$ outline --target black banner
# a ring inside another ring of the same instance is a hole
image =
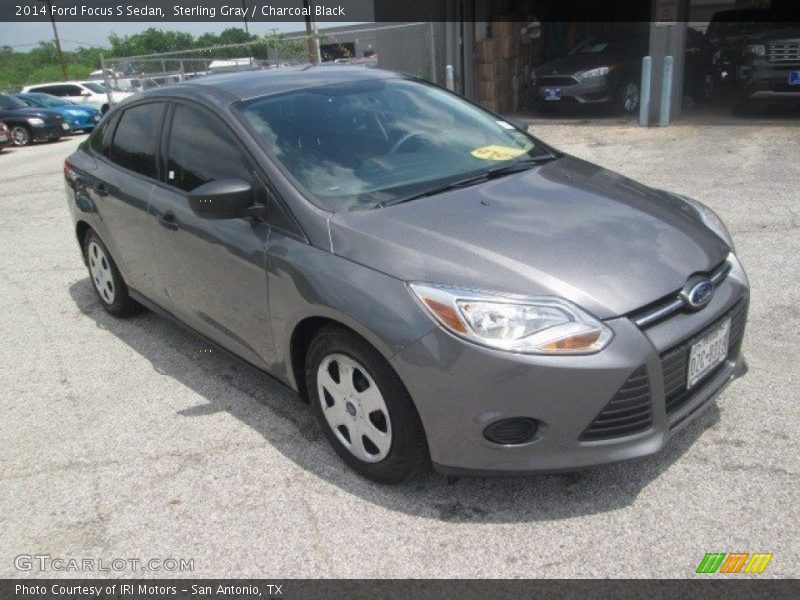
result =
[[[797,599],[800,595],[800,580],[772,580],[756,578],[716,578],[712,575],[689,580],[298,580],[294,579],[256,580],[82,580],[74,579],[52,580],[0,580],[0,599],[5,600],[190,600],[248,600],[263,599],[308,600],[334,599],[351,600],[435,600],[496,600],[601,598],[605,599],[645,598],[649,600],[701,598],[705,600],[732,600],[742,598]]]
[[[477,2],[456,0],[307,0],[165,0],[1,0],[0,5],[0,21],[21,22],[54,20],[64,22],[165,22],[295,22],[302,21],[308,16],[321,23],[352,22],[470,21],[482,19]],[[678,0],[535,0],[513,3],[517,13],[508,17],[519,19],[520,9],[540,22],[557,21],[617,21],[686,20],[687,1]],[[725,20],[800,21],[800,3],[795,0],[770,0],[769,10],[748,12],[726,11]]]

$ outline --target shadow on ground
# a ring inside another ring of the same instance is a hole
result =
[[[68,290],[79,310],[94,321],[98,327],[114,335],[149,361],[157,372],[180,382],[206,401],[178,412],[189,420],[225,411],[259,433],[274,447],[304,470],[350,494],[391,510],[442,521],[489,523],[550,521],[617,510],[632,504],[640,491],[678,460],[704,431],[719,421],[719,412],[716,404],[669,442],[666,448],[657,456],[571,473],[508,477],[450,479],[434,473],[417,482],[395,487],[374,484],[359,477],[346,468],[325,441],[310,409],[292,391],[258,370],[222,352],[202,352],[210,344],[182,327],[149,311],[123,321],[112,317],[102,309],[87,278],[73,284]]]

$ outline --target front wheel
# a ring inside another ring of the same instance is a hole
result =
[[[308,350],[306,365],[306,380],[313,409],[326,437],[342,460],[362,476],[380,483],[399,483],[416,478],[424,472],[429,464],[427,444],[420,418],[406,389],[388,362],[372,347],[351,331],[337,326],[326,326],[316,335]]]
[[[699,104],[704,104],[709,102],[713,97],[716,90],[715,75],[711,72],[707,72],[703,77],[696,87],[692,94],[692,99]]]
[[[33,137],[31,131],[28,127],[21,125],[16,125],[11,128],[11,137],[15,146],[30,146],[33,142]]]

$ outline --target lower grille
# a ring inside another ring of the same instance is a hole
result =
[[[652,427],[652,407],[649,383],[645,367],[643,365],[632,374],[600,413],[579,438],[583,441],[595,441],[626,436],[644,431]]]
[[[731,328],[729,334],[729,356],[737,352],[743,339],[746,319],[746,302],[743,298],[728,312],[698,334],[660,355],[664,382],[666,411],[668,416],[672,415],[687,403],[698,390],[702,388],[703,384],[719,373],[725,366],[725,362],[721,363],[702,380],[690,389],[686,389],[688,361],[692,344],[708,333],[725,320],[731,318]]]

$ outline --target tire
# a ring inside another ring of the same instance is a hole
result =
[[[623,115],[631,115],[638,114],[640,98],[640,93],[639,84],[635,81],[631,79],[626,79],[620,86],[616,106],[616,112]]]
[[[420,418],[407,391],[392,367],[375,349],[354,333],[342,327],[332,325],[323,327],[314,337],[308,350],[306,362],[306,382],[314,412],[326,437],[342,460],[363,477],[379,483],[394,484],[410,481],[422,475],[430,465],[426,438]]]
[[[107,248],[94,231],[90,230],[86,235],[84,242],[84,254],[92,286],[104,309],[113,316],[123,318],[131,315],[141,310],[141,306],[130,298],[128,288]]]
[[[692,99],[698,104],[705,104],[711,101],[716,90],[716,82],[714,74],[710,72],[704,74],[700,81],[698,81],[691,94]]]
[[[10,128],[12,140],[15,146],[30,146],[33,142],[33,136],[31,130],[27,126],[21,125],[15,125]]]

